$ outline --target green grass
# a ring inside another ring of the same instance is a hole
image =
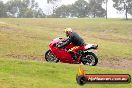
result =
[[[81,86],[77,85],[76,82],[75,78],[79,65],[59,64],[61,63],[55,64],[51,63],[41,62],[44,58],[43,55],[46,50],[48,50],[48,45],[53,38],[60,37],[65,37],[65,33],[64,35],[63,30],[65,27],[70,27],[84,38],[85,42],[90,43],[96,43],[99,45],[98,54],[99,60],[102,59],[110,59],[114,58],[123,59],[132,59],[132,21],[128,21],[116,19],[111,19],[107,20],[103,19],[56,19],[49,18],[43,19],[23,19],[5,18],[1,18],[0,21],[0,88],[52,88],[50,87],[59,88],[81,88],[79,87],[86,88],[130,88],[131,85],[132,87],[132,83],[128,84],[92,84]],[[111,73],[115,74],[119,73],[120,74],[125,73],[123,74],[128,74],[132,75],[132,70],[122,70],[114,69],[99,67],[90,67],[84,66],[84,67],[87,71],[87,73],[100,74],[111,74]],[[33,61],[32,60],[39,60],[39,62]]]
[[[90,84],[82,86],[78,85],[76,82],[76,75],[78,72],[79,65],[60,64],[59,62],[58,64],[52,63],[47,63],[31,61],[19,60],[11,58],[0,58],[0,88],[70,88],[92,88],[130,88],[132,85],[132,83],[128,84]],[[117,70],[105,68],[95,67],[91,67],[83,66],[86,70],[87,73],[92,74],[128,74],[132,75],[132,71],[122,70]]]

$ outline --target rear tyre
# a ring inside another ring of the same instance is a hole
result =
[[[52,50],[48,50],[45,54],[45,60],[48,62],[55,62],[55,63],[59,62],[59,59],[57,58],[56,57],[51,51]]]
[[[98,62],[98,58],[97,57],[94,53],[90,52],[87,53],[83,56],[81,58],[81,62],[85,65],[96,66]]]

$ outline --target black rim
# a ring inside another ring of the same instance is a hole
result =
[[[85,57],[86,61],[81,62],[86,65],[94,66],[96,61],[95,62],[95,57],[92,55],[86,55]]]
[[[58,59],[54,56],[50,50],[46,53],[45,57],[46,61],[51,62],[58,62]]]

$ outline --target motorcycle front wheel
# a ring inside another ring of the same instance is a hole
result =
[[[45,54],[45,60],[48,62],[55,62],[55,63],[59,62],[59,59],[57,58],[56,57],[51,51],[52,50],[48,50]]]

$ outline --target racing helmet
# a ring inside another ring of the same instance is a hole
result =
[[[66,35],[68,38],[71,32],[72,32],[72,28],[65,28],[65,30],[64,30],[66,34]]]

